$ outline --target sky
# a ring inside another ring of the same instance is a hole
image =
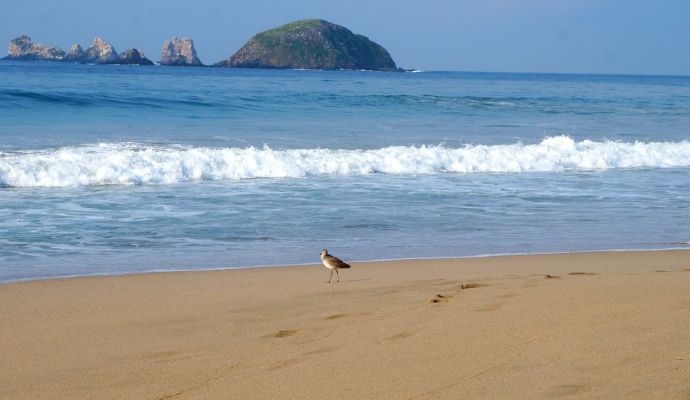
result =
[[[298,19],[321,18],[347,27],[356,33],[362,34],[387,48],[400,68],[431,70],[690,75],[690,0],[435,0],[395,1],[373,0],[251,0],[122,0],[114,1],[88,0],[9,0],[2,5],[0,15],[0,43],[26,33],[36,42],[68,49],[73,42],[88,47],[95,36],[101,36],[119,51],[134,47],[141,49],[151,60],[158,61],[162,42],[172,36],[188,36],[193,39],[199,56],[204,63],[211,64],[226,58],[237,50],[255,33]]]

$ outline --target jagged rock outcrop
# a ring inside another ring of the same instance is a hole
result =
[[[33,60],[56,61],[61,61],[65,55],[64,51],[56,47],[52,47],[32,42],[28,35],[22,35],[10,41],[8,49],[8,55],[5,59],[14,60]]]
[[[130,49],[123,52],[118,55],[113,47],[102,39],[97,37],[90,48],[85,51],[77,44],[72,45],[68,53],[63,59],[63,61],[84,63],[109,64],[153,65],[153,62],[146,58],[143,52],[136,49]]]
[[[96,37],[91,45],[84,53],[84,58],[82,62],[100,64],[108,64],[119,63],[119,57],[114,47],[99,37]]]
[[[85,55],[83,50],[81,46],[78,44],[73,44],[70,48],[68,52],[63,59],[63,61],[70,62],[84,62]]]
[[[136,49],[130,49],[123,52],[119,55],[119,64],[138,65],[153,65],[153,62],[146,58],[143,52]]]
[[[399,70],[386,49],[364,36],[352,33],[348,28],[322,20],[299,20],[255,35],[238,51],[228,59],[214,65],[223,67],[324,69],[331,70],[343,69],[352,70],[383,70],[390,71]]]
[[[176,37],[173,37],[163,43],[160,62],[161,65],[174,66],[201,66],[203,65],[198,57],[192,40],[187,37],[180,38]]]
[[[10,41],[7,59],[14,60],[37,60],[58,61],[103,64],[122,64],[145,65],[153,65],[153,62],[147,59],[143,53],[137,49],[130,49],[118,55],[114,47],[99,37],[95,38],[92,45],[85,52],[79,44],[75,44],[70,47],[69,51],[66,55],[63,50],[55,47],[50,47],[39,44],[33,43],[28,36],[24,35]]]

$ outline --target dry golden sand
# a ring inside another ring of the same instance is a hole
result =
[[[690,251],[658,252],[627,252],[364,263],[353,263],[353,269],[342,272],[340,283],[327,285],[328,271],[318,266],[67,279],[0,285],[0,399],[440,399],[508,398],[690,399],[690,266]]]

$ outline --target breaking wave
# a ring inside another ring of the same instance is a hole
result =
[[[473,145],[451,148],[442,145],[426,146],[394,146],[369,150],[302,149],[276,150],[268,148],[220,148],[160,146],[126,143],[68,147],[50,150],[0,153],[0,187],[57,187],[80,186],[164,184],[192,181],[217,180],[234,180],[258,178],[297,178],[315,176],[351,176],[373,174],[390,174],[413,175],[451,173],[506,173],[575,171],[642,168],[667,168],[690,167],[690,142],[657,142],[575,141],[566,135],[546,138],[539,144]]]

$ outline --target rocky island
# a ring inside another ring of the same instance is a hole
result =
[[[76,62],[81,63],[106,64],[146,65],[153,65],[153,63],[145,57],[143,52],[137,49],[130,49],[118,54],[114,47],[100,37],[96,37],[91,46],[84,51],[78,43],[71,46],[69,51],[62,61]]]
[[[136,49],[131,49],[119,54],[117,52],[114,47],[100,37],[96,37],[90,47],[85,52],[79,44],[75,44],[71,46],[68,53],[56,47],[51,47],[36,43],[34,43],[27,35],[23,35],[10,41],[8,52],[7,60],[29,60],[52,61],[103,64],[123,64],[146,65],[153,65],[153,63],[144,56],[143,52]]]
[[[69,62],[81,62],[85,57],[84,51],[83,51],[82,47],[78,44],[73,44],[70,48],[66,56],[64,57],[62,61]]]
[[[143,52],[135,48],[124,51],[119,54],[119,64],[136,65],[155,65],[152,61],[146,58]]]
[[[187,37],[180,38],[176,37],[172,37],[171,39],[165,42],[162,47],[160,63],[161,65],[172,66],[203,66],[203,65],[198,57],[192,40]]]
[[[8,49],[8,55],[5,59],[12,60],[34,60],[57,61],[62,61],[65,56],[64,51],[56,47],[52,47],[36,43],[34,43],[28,35],[22,35],[12,40],[11,39]]]
[[[296,21],[256,34],[242,48],[229,58],[214,65],[221,67],[297,69],[353,70],[371,70],[396,71],[398,68],[386,49],[362,35],[356,34],[344,27],[324,20],[311,19]]]
[[[100,64],[110,64],[117,63],[119,59],[118,55],[113,46],[99,37],[96,37],[90,47],[83,53],[83,57],[77,62]]]

